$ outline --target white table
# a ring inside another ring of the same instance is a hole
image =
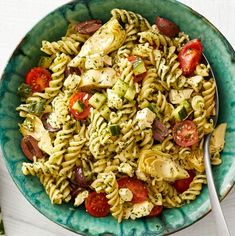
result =
[[[0,192],[1,202],[4,218],[5,228],[7,236],[65,236],[77,235],[68,231],[47,219],[29,204],[19,191],[8,174],[1,157],[0,159]],[[66,0],[42,0],[38,1],[28,0],[7,0],[9,1],[0,0],[0,7],[0,75],[6,63],[17,44],[23,37],[38,21],[55,8],[69,1]],[[226,37],[235,49],[235,0],[180,0],[184,3],[191,7],[203,15],[213,23]],[[190,227],[173,235],[178,236],[192,236],[205,235],[210,236],[215,235],[215,228],[213,216],[211,213],[204,218]],[[232,190],[222,203],[222,208],[232,235],[235,235],[235,191]]]

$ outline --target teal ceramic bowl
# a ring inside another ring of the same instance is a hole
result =
[[[119,224],[112,217],[100,218],[94,218],[86,213],[84,209],[75,209],[71,204],[57,205],[51,205],[50,201],[36,177],[25,177],[21,172],[22,162],[26,160],[20,149],[21,136],[18,130],[18,123],[20,119],[15,109],[21,103],[16,94],[17,88],[22,81],[27,71],[37,63],[41,53],[40,48],[42,40],[57,40],[64,35],[69,21],[81,21],[92,18],[97,18],[105,21],[110,18],[110,11],[114,8],[121,8],[139,13],[146,17],[153,24],[155,16],[159,15],[170,19],[177,23],[183,31],[189,34],[191,38],[200,37],[204,46],[204,53],[210,62],[217,80],[220,100],[220,109],[219,122],[228,122],[228,127],[226,137],[226,144],[222,156],[223,161],[222,165],[212,168],[220,198],[224,198],[235,182],[235,149],[234,145],[235,135],[235,93],[235,53],[231,46],[218,30],[202,16],[184,5],[173,0],[85,0],[77,2],[72,2],[55,10],[38,23],[25,37],[14,52],[5,69],[0,86],[0,132],[2,153],[5,163],[12,178],[26,199],[40,212],[54,222],[72,231],[86,235],[103,235],[107,234],[129,236],[144,236],[169,234],[189,226],[207,214],[210,209],[207,186],[205,186],[200,196],[193,202],[178,209],[164,210],[163,214],[158,218],[149,219],[129,220]]]

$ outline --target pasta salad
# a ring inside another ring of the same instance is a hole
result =
[[[94,19],[69,25],[65,36],[55,42],[42,41],[41,51],[45,53],[40,59],[37,66],[31,69],[27,74],[25,80],[17,89],[23,103],[16,108],[23,120],[19,127],[23,137],[21,143],[22,150],[28,161],[22,164],[22,174],[37,176],[42,184],[53,205],[71,202],[76,206],[84,204],[88,213],[95,217],[104,217],[110,214],[119,222],[125,219],[134,219],[142,217],[158,217],[164,208],[180,207],[195,199],[200,193],[206,180],[203,158],[203,143],[205,135],[213,132],[210,148],[212,165],[219,165],[221,161],[220,153],[224,147],[226,124],[221,124],[215,128],[211,116],[215,115],[215,81],[210,75],[210,66],[203,62],[202,54],[203,46],[200,39],[190,39],[174,22],[158,16],[152,26],[142,15],[121,9],[112,9],[110,20],[103,24],[101,20]]]

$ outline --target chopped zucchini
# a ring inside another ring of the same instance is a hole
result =
[[[134,75],[138,75],[142,74],[146,72],[146,68],[144,63],[142,59],[138,57],[137,58],[133,63],[133,71]]]
[[[85,107],[85,105],[80,101],[78,100],[73,104],[72,109],[73,109],[79,112],[79,113],[83,111]]]
[[[178,110],[178,114],[180,118],[180,120],[182,120],[186,118],[188,114],[186,108],[184,106],[180,107],[180,109]]]
[[[104,94],[100,93],[98,93],[98,92],[94,94],[89,100],[89,104],[95,108],[98,109],[103,105],[107,98]]]
[[[52,57],[42,56],[41,57],[38,63],[38,66],[42,67],[46,69],[48,69],[50,66],[53,60],[53,58]]]
[[[185,119],[186,118],[188,114],[186,109],[183,105],[179,105],[173,112],[173,115],[176,121],[180,121]]]
[[[136,93],[135,89],[131,87],[129,87],[126,92],[124,96],[128,101],[133,101],[135,97]]]
[[[173,111],[172,115],[174,116],[175,120],[179,121],[183,120],[187,117],[191,110],[191,106],[189,102],[187,100],[183,100],[185,101],[182,101],[180,105]]]
[[[182,101],[180,105],[183,105],[185,108],[188,114],[191,110],[191,105],[190,104],[187,100],[183,100],[185,101]]]
[[[107,105],[105,103],[99,110],[100,114],[107,120],[109,120],[111,111]]]
[[[114,136],[121,134],[120,133],[120,129],[119,125],[115,124],[111,124],[113,125],[109,125],[109,129],[113,137]]]
[[[126,83],[120,79],[118,79],[116,83],[114,85],[112,89],[115,93],[121,97],[123,97],[126,93],[129,87],[127,83]]]
[[[156,114],[160,113],[159,112],[159,110],[157,106],[155,106],[157,105],[153,103],[149,103],[147,107],[153,112]]]
[[[154,112],[159,119],[161,119],[162,118],[158,107],[157,107],[155,103],[149,103],[147,107],[148,108],[153,112]]]

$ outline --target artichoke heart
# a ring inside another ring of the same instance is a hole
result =
[[[29,135],[36,139],[38,141],[38,145],[41,150],[50,155],[52,151],[52,142],[48,132],[44,127],[42,122],[37,116],[29,114],[27,114],[26,119],[32,124],[33,128],[34,129],[27,129],[22,123],[20,126],[20,132],[21,132],[23,136]]]
[[[69,66],[74,67],[78,67],[83,61],[86,56],[91,55],[96,53],[106,55],[111,52],[116,50],[124,43],[126,36],[125,30],[123,28],[119,23],[117,19],[113,18],[112,18],[95,32],[84,44],[81,49],[79,53],[69,64]]]
[[[171,155],[160,152],[162,151],[156,150],[145,150],[141,152],[139,161],[138,166],[138,170],[153,177],[162,178],[163,180],[170,181],[174,181],[178,179],[182,179],[190,177],[189,176],[188,172],[179,165],[176,163],[171,159]]]
[[[224,147],[225,139],[225,134],[227,126],[227,124],[225,123],[221,123],[223,124],[218,125],[213,132],[212,135],[210,143],[210,152],[213,153],[222,151]]]

